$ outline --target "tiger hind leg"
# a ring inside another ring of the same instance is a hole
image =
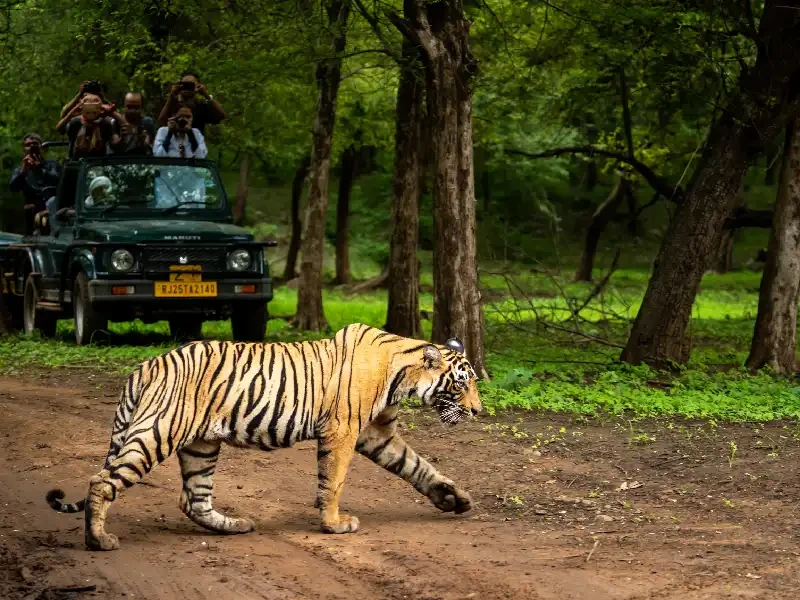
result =
[[[115,458],[107,464],[98,474],[91,478],[85,505],[85,545],[91,550],[114,550],[119,548],[119,542],[116,536],[105,531],[105,524],[108,508],[121,491],[134,485],[139,481],[157,465],[167,458],[158,447],[157,437],[152,429],[137,433],[121,447]]]
[[[218,533],[227,534],[247,533],[255,529],[252,519],[229,517],[213,509],[212,505],[213,477],[221,446],[220,442],[207,442],[198,440],[178,451],[183,480],[183,485],[180,500],[180,508],[191,520],[203,527]]]

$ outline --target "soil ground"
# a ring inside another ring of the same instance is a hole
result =
[[[584,422],[556,415],[505,413],[444,429],[427,410],[403,410],[402,433],[419,452],[471,493],[477,507],[463,515],[442,514],[408,485],[360,456],[353,460],[343,495],[343,509],[361,517],[361,532],[331,537],[318,532],[314,444],[270,453],[224,448],[215,479],[215,506],[232,514],[252,516],[258,525],[255,533],[229,537],[213,535],[190,522],[178,509],[180,475],[174,456],[125,493],[109,511],[108,530],[120,536],[121,550],[109,553],[88,552],[83,547],[83,515],[56,514],[43,501],[48,489],[61,486],[72,502],[85,494],[89,478],[102,466],[121,379],[84,369],[60,369],[0,380],[0,599],[164,598],[259,599],[321,598],[340,599],[647,599],[797,598],[800,569],[797,504],[800,482],[796,467],[800,445],[794,423],[730,425],[678,422]]]

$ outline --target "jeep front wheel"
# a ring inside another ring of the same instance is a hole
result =
[[[25,282],[23,302],[23,327],[24,333],[30,335],[39,330],[41,337],[52,337],[55,335],[57,323],[57,317],[55,313],[41,310],[37,310],[37,305],[40,299],[36,285],[32,276],[28,275]]]
[[[80,346],[89,344],[96,339],[95,335],[102,332],[108,328],[108,319],[106,315],[92,306],[89,296],[89,282],[85,274],[81,271],[75,279],[73,290],[73,308],[76,344]]]
[[[233,337],[234,341],[243,342],[263,342],[266,333],[266,329],[269,316],[267,306],[265,302],[254,302],[239,302],[234,304],[231,319]]]

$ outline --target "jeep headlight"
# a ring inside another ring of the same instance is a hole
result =
[[[244,271],[250,268],[252,260],[249,252],[245,249],[237,249],[229,253],[227,259],[227,265],[229,270],[236,271]]]
[[[135,261],[133,254],[129,251],[125,249],[117,249],[112,252],[111,257],[111,266],[115,271],[124,272],[129,271],[133,268]]]

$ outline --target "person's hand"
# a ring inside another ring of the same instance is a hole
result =
[[[208,98],[209,93],[206,85],[199,82],[196,86],[196,93],[206,98]]]
[[[132,132],[132,127],[125,118],[124,116],[120,116],[118,120],[120,128],[120,134],[124,136]]]
[[[27,204],[25,204],[23,208],[24,208],[25,211],[31,211],[36,209],[36,205],[31,203]]]
[[[40,161],[38,157],[30,154],[24,156],[22,163],[22,173],[28,173],[32,169],[40,165]]]
[[[84,80],[80,85],[79,87],[79,91],[78,92],[80,96],[83,96],[86,92],[86,87],[88,83],[88,80]]]
[[[178,128],[176,117],[172,117],[168,119],[167,123],[168,129],[169,131],[174,133]]]
[[[181,89],[181,84],[179,83],[176,83],[171,85],[170,94],[173,98],[177,99],[179,96]]]

